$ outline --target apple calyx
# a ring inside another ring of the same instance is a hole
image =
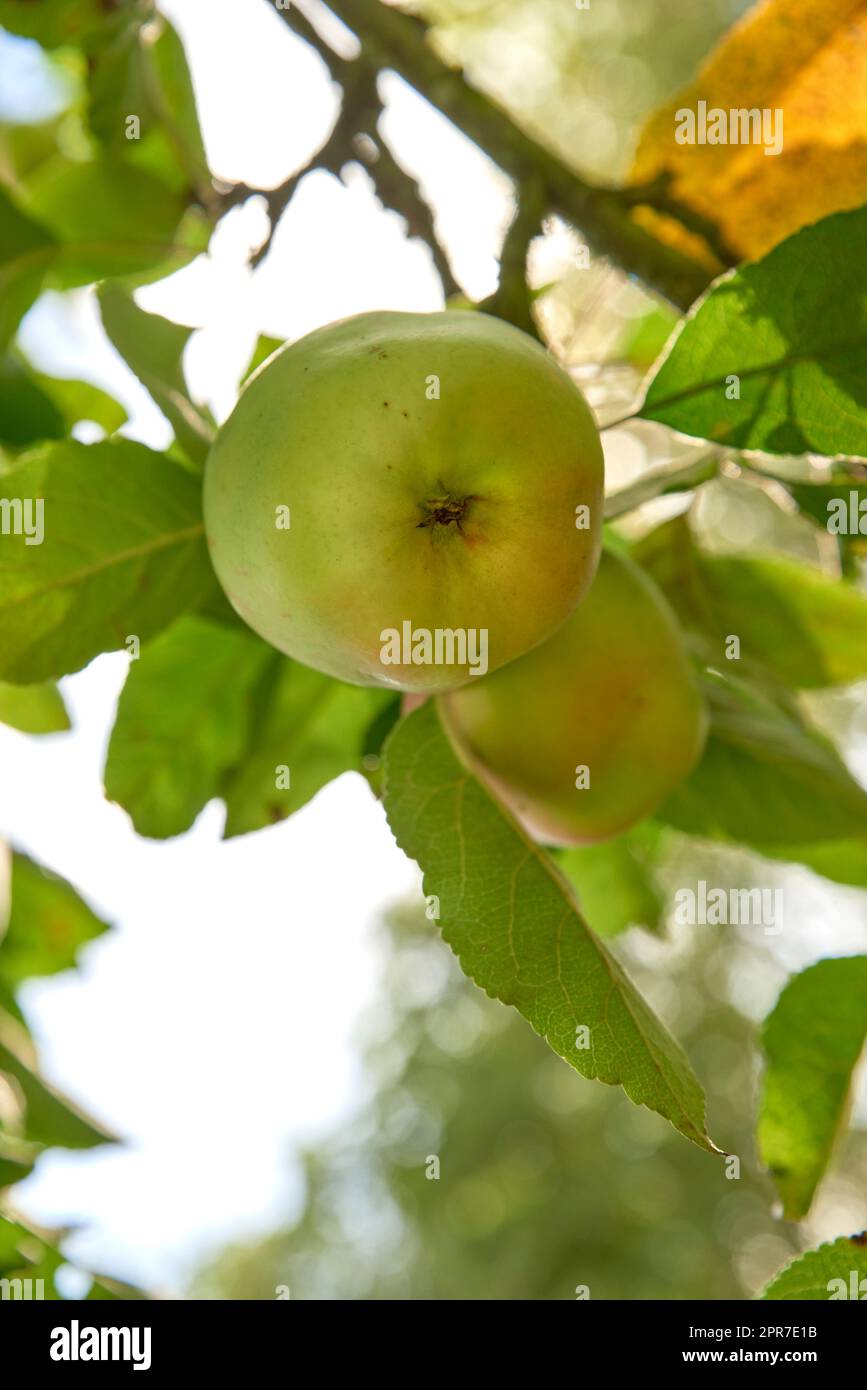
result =
[[[453,498],[441,482],[442,496],[428,498],[419,504],[424,517],[417,525],[417,529],[437,527],[447,527],[454,524],[457,530],[461,531],[463,522],[471,503],[480,499],[474,495]]]

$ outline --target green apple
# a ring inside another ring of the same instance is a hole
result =
[[[553,632],[585,594],[599,561],[604,462],[591,411],[570,378],[538,343],[503,321],[467,310],[433,314],[371,312],[323,328],[276,353],[254,374],[220,432],[207,462],[204,489],[206,531],[213,565],[231,603],[251,627],[281,651],[319,670],[353,683],[427,692],[454,688],[525,653]]]
[[[466,760],[492,787],[536,840],[555,845],[583,845],[615,836],[649,815],[696,763],[706,736],[706,712],[681,631],[665,599],[647,576],[631,561],[605,550],[590,594],[553,636],[530,653],[484,679],[439,698],[445,724]]]

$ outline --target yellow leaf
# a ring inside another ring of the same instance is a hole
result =
[[[715,225],[734,259],[758,257],[802,226],[838,210],[856,207],[867,201],[867,3],[863,0],[764,0],[726,35],[694,82],[651,118],[641,137],[632,174],[637,185],[669,177],[668,196]],[[729,135],[729,143],[677,143],[675,131],[686,129],[685,109],[696,113],[695,136],[710,132],[713,110],[724,112],[727,118],[718,128]],[[741,125],[730,112],[761,111],[767,124],[758,143],[732,143],[730,134]],[[657,234],[682,246],[686,233],[660,220]],[[782,129],[782,150],[766,154],[778,130]]]

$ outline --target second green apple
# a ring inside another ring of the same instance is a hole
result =
[[[503,800],[534,839],[553,845],[581,845],[611,838],[652,813],[668,793],[689,773],[701,754],[706,734],[706,713],[681,630],[660,591],[633,562],[605,550],[591,592],[553,636],[535,650],[477,682],[439,698],[445,724],[470,766]]]

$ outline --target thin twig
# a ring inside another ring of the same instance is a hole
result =
[[[398,212],[406,220],[409,234],[423,239],[431,251],[446,297],[462,292],[436,231],[434,212],[422,194],[419,185],[400,164],[378,130],[382,107],[377,88],[378,66],[367,61],[364,52],[357,59],[347,59],[334,52],[296,4],[287,9],[276,7],[281,18],[324,59],[334,80],[344,89],[340,115],[328,140],[302,168],[273,190],[258,189],[245,184],[234,185],[221,196],[221,208],[223,212],[257,194],[265,198],[269,224],[269,234],[250,262],[255,266],[267,255],[277,225],[304,176],[317,169],[324,169],[338,176],[347,163],[357,161],[366,169],[383,204]],[[366,136],[369,146],[359,138]]]
[[[342,76],[352,65],[352,60],[345,59],[331,48],[313,24],[305,15],[297,4],[291,4],[288,9],[277,9],[280,16],[287,22],[297,35],[311,46],[325,63],[335,80],[342,81]]]
[[[399,163],[382,136],[377,132],[376,143],[378,158],[366,168],[383,204],[400,213],[406,221],[409,234],[425,241],[431,252],[446,298],[462,293],[461,287],[455,279],[448,256],[437,235],[433,211],[421,192],[419,185]]]
[[[633,198],[624,190],[592,186],[554,155],[518,128],[503,107],[469,84],[461,71],[450,67],[439,57],[429,41],[427,28],[421,21],[377,0],[327,0],[328,7],[361,41],[365,63],[396,71],[493,159],[521,189],[537,178],[545,192],[546,211],[558,213],[581,231],[593,251],[606,256],[680,308],[686,309],[706,287],[712,276],[708,269],[682,252],[660,242],[632,219]]]
[[[479,305],[480,309],[508,320],[531,335],[540,337],[532,312],[532,296],[527,283],[526,268],[529,245],[539,231],[546,210],[543,186],[539,180],[529,180],[518,189],[515,214],[505,237],[500,259],[500,276],[498,288],[493,295]]]

